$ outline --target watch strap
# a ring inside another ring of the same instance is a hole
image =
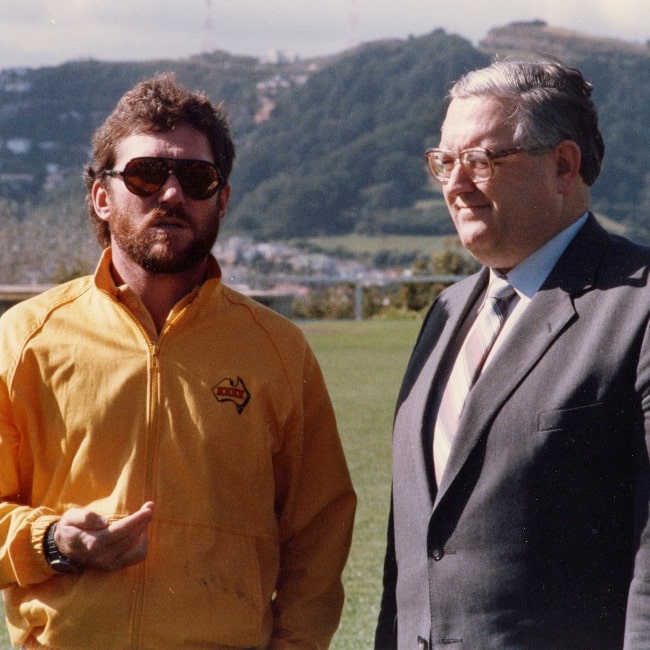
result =
[[[55,522],[48,527],[45,534],[43,547],[46,560],[51,568],[60,573],[77,574],[83,572],[83,567],[76,561],[62,554],[57,547],[54,536],[56,530],[57,522]]]

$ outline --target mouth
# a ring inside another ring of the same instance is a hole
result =
[[[185,228],[189,225],[185,222],[164,220],[159,220],[161,221],[156,221],[151,224],[150,227],[156,229],[162,229],[164,230],[173,229],[171,230]]]
[[[188,228],[190,224],[187,218],[183,215],[164,213],[159,213],[154,215],[149,224],[151,228],[163,230],[172,230]]]
[[[491,207],[487,204],[458,204],[458,203],[453,206],[458,214],[468,214],[473,215],[487,210]]]

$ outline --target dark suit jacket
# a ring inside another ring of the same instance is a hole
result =
[[[442,389],[471,316],[487,284],[487,269],[445,290],[434,304],[424,324],[405,375],[395,419],[393,458],[393,493],[382,604],[376,636],[376,648],[419,648],[612,650],[623,648],[650,649],[650,533],[648,529],[650,406],[650,286],[648,282],[650,250],[606,233],[591,216],[557,263],[498,354],[479,379],[467,401],[448,465],[439,490],[432,479],[431,430]]]

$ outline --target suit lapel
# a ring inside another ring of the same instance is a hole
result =
[[[398,409],[404,399],[406,399],[427,363],[433,362],[437,374],[443,360],[457,336],[463,322],[487,284],[489,273],[485,267],[479,272],[460,282],[447,288],[433,305],[424,323],[408,364],[398,401]]]
[[[432,506],[436,488],[433,480],[431,436],[427,430],[431,420],[426,414],[432,400],[430,387],[440,385],[436,378],[445,362],[445,357],[462,324],[487,283],[488,271],[484,270],[450,287],[438,298],[424,324],[408,365],[401,390],[394,424],[393,443],[393,462],[396,476],[405,473],[419,485],[428,485],[432,497],[428,507]]]
[[[564,330],[577,316],[573,302],[574,296],[590,289],[594,281],[598,265],[607,243],[607,234],[600,228],[592,217],[575,237],[525,311],[499,352],[499,356],[486,370],[472,390],[466,402],[454,443],[443,478],[436,495],[435,506],[439,503],[456,478],[478,441],[487,434],[495,416],[521,383],[550,347],[558,343]]]
[[[565,326],[576,316],[570,297],[557,289],[552,291],[537,294],[499,352],[499,357],[486,370],[475,385],[467,399],[442,481],[438,491],[438,501],[456,477],[469,455],[483,435],[487,433],[496,414],[532,368],[557,339]]]

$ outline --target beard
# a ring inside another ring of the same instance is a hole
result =
[[[205,219],[202,225],[192,225],[193,221],[181,207],[166,209],[157,207],[148,218],[148,225],[162,219],[171,218],[182,221],[193,227],[194,235],[189,242],[183,243],[176,238],[172,229],[168,232],[162,232],[149,225],[138,229],[136,225],[141,218],[127,212],[115,214],[111,220],[111,237],[114,245],[120,248],[126,256],[143,269],[155,274],[176,274],[189,270],[206,258],[217,240],[220,222],[216,205],[215,204],[213,218]]]

